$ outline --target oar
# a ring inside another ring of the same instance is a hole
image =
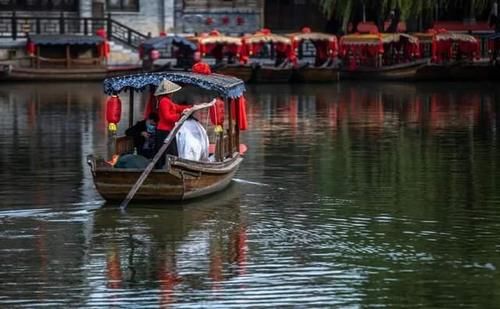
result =
[[[155,155],[152,160],[143,172],[120,205],[120,209],[124,210],[133,198],[140,187],[153,169],[158,160],[159,160],[173,140],[182,125],[188,118],[192,114],[196,111],[209,107],[215,104],[216,100],[215,99],[210,102],[196,105],[191,108],[184,111],[182,116],[171,131],[165,140],[162,146],[159,150]]]

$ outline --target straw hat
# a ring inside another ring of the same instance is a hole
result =
[[[181,89],[182,87],[178,85],[177,84],[165,79],[165,80],[162,81],[156,90],[154,94],[156,96],[168,94],[175,92]]]

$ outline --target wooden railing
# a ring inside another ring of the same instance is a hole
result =
[[[0,38],[10,38],[14,40],[20,38],[24,38],[31,34],[42,34],[46,35],[53,34],[64,34],[91,35],[95,34],[98,29],[105,29],[109,40],[115,40],[134,48],[138,48],[141,42],[149,37],[131,28],[112,19],[110,13],[106,18],[78,17],[67,17],[62,14],[58,17],[46,17],[18,16],[14,11],[11,16],[5,17],[0,17]]]

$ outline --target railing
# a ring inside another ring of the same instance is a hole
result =
[[[33,17],[17,16],[15,12],[10,17],[0,17],[0,38],[10,38],[14,40],[20,38],[24,38],[31,34],[53,35],[58,34],[93,35],[99,29],[106,28],[108,40],[115,40],[134,48],[138,48],[141,42],[149,37],[135,30],[112,19],[110,14],[105,18],[66,17],[62,14],[58,17]]]

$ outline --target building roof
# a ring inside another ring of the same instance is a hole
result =
[[[78,35],[30,35],[28,39],[36,45],[99,45],[105,41],[102,37],[94,35],[90,36]]]

